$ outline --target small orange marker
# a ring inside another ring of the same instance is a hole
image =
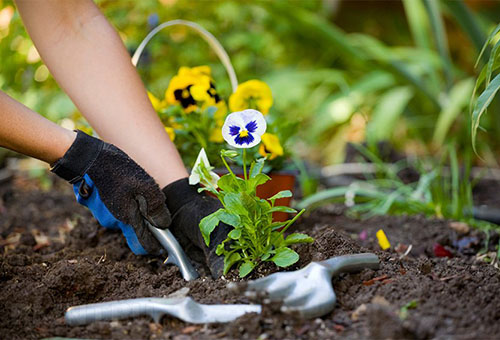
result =
[[[384,250],[388,249],[391,247],[390,243],[387,238],[383,230],[381,229],[377,231],[376,236],[378,240],[380,247]]]

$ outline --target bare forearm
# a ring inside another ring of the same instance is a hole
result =
[[[0,91],[0,146],[37,158],[51,164],[63,156],[72,143],[76,135],[75,132],[65,129],[37,114]]]
[[[17,4],[27,29],[44,61],[60,85],[102,138],[120,147],[147,170],[162,186],[187,175],[179,156],[152,107],[149,101],[144,87],[119,36],[96,7],[90,0],[50,0],[38,1],[18,0]]]

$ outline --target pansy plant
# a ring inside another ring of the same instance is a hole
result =
[[[314,240],[306,234],[295,233],[285,236],[286,231],[305,210],[299,212],[289,207],[276,205],[276,199],[293,196],[289,190],[281,191],[267,199],[259,198],[256,194],[257,187],[269,181],[270,177],[262,172],[266,158],[262,158],[252,161],[248,171],[246,161],[246,149],[258,145],[261,141],[267,125],[262,113],[251,109],[229,114],[222,128],[222,135],[229,145],[242,150],[243,168],[243,178],[237,177],[227,163],[227,159],[233,159],[240,155],[237,150],[221,150],[221,158],[229,173],[219,178],[214,186],[214,178],[210,172],[211,167],[203,152],[192,172],[193,182],[200,183],[204,186],[198,190],[207,190],[219,199],[223,207],[200,221],[200,229],[206,244],[210,243],[210,234],[221,222],[233,227],[224,241],[217,246],[216,253],[224,256],[224,275],[234,266],[238,267],[240,277],[246,277],[259,263],[271,261],[280,267],[288,267],[298,261],[299,255],[288,246],[298,243],[310,243]],[[294,217],[284,222],[273,222],[272,217],[273,212],[296,213]]]
[[[217,156],[224,147],[223,127],[228,111],[228,106],[234,112],[252,109],[263,113],[270,123],[267,127],[268,132],[263,134],[255,129],[265,127],[257,122],[243,125],[237,122],[233,126],[233,130],[227,132],[233,134],[230,144],[234,147],[239,143],[246,148],[250,148],[247,152],[253,157],[267,156],[266,169],[280,170],[291,166],[287,161],[290,155],[284,144],[295,133],[296,129],[289,119],[285,121],[275,117],[276,111],[271,111],[273,100],[271,89],[267,84],[259,80],[253,79],[239,84],[235,91],[227,99],[219,93],[209,66],[199,66],[195,67],[181,67],[178,72],[171,80],[163,96],[157,97],[148,91],[149,98],[165,127],[166,131],[179,150],[185,164],[193,164],[197,156],[197,152],[200,148],[204,148],[206,153],[214,162],[214,166],[219,168],[225,166]],[[242,160],[239,155],[232,163],[242,165]],[[255,134],[262,137],[253,140]],[[258,146],[251,149],[250,145]]]

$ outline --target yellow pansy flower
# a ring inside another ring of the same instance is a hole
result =
[[[279,156],[283,156],[284,152],[279,140],[278,136],[270,133],[264,133],[261,137],[262,141],[259,148],[259,153],[264,157],[269,156],[269,159],[272,160]]]
[[[169,136],[171,141],[174,141],[175,139],[175,132],[174,128],[166,126],[165,129],[165,130]]]
[[[267,84],[259,80],[250,80],[239,85],[235,93],[232,94],[229,99],[229,107],[232,112],[241,111],[248,109],[254,109],[266,115],[273,103],[272,93],[271,90]]]
[[[214,115],[214,118],[216,125],[211,131],[209,139],[209,141],[217,143],[223,143],[224,139],[222,133],[222,127],[224,124],[225,118],[227,114],[227,107],[224,101],[220,101],[220,102],[216,104],[217,110]]]
[[[165,97],[168,104],[180,104],[187,113],[194,111],[197,107],[198,103],[202,103],[204,106],[209,105],[214,105],[221,100],[216,91],[214,83],[211,77],[211,69],[207,66],[199,66],[194,68],[182,67],[180,68],[178,74],[172,78],[166,91]]]
[[[159,112],[160,111],[166,108],[168,105],[165,100],[161,100],[154,96],[151,92],[147,91],[148,96],[155,111]]]

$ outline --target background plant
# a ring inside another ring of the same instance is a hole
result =
[[[491,224],[473,219],[473,205],[472,190],[476,180],[471,179],[470,164],[470,154],[465,158],[469,160],[463,168],[459,166],[458,159],[454,146],[450,144],[443,153],[441,162],[437,164],[428,164],[416,162],[408,164],[406,160],[390,164],[384,162],[366,148],[358,147],[361,153],[374,164],[377,170],[370,179],[354,181],[351,185],[331,188],[310,196],[299,203],[298,208],[316,207],[331,201],[343,202],[348,208],[351,214],[367,218],[377,215],[408,215],[423,214],[430,217],[447,218],[468,223],[469,225],[487,230],[491,228]],[[418,181],[409,183],[399,175],[407,166],[418,171]]]

